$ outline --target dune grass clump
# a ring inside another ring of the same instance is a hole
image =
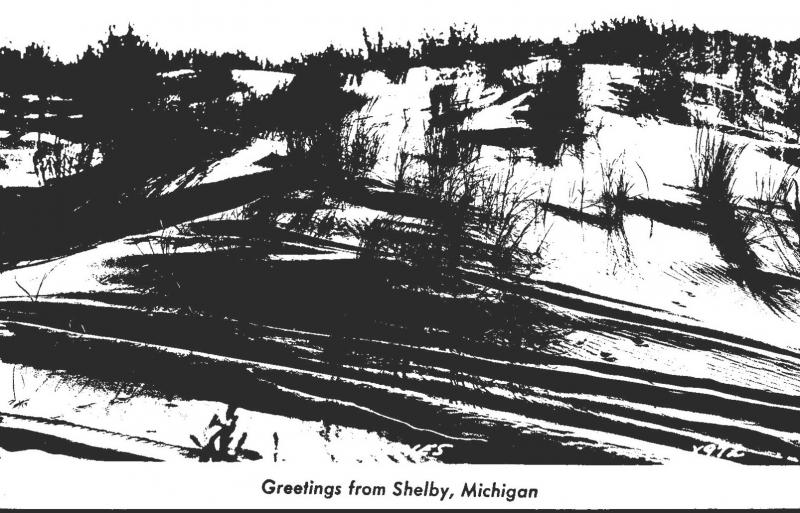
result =
[[[339,163],[341,179],[349,183],[363,180],[377,165],[380,152],[383,142],[383,136],[376,126],[368,126],[368,116],[359,116],[351,115],[343,124],[338,142],[339,148]]]
[[[455,204],[461,201],[470,201],[475,196],[477,184],[477,172],[475,168],[480,157],[480,146],[464,140],[459,137],[459,128],[455,126],[448,126],[438,127],[429,125],[425,131],[424,140],[424,153],[420,158],[426,165],[424,174],[416,184],[416,192],[426,197],[448,204]]]
[[[769,172],[766,177],[756,174],[755,180],[756,185],[757,196],[750,201],[759,209],[769,215],[781,207],[782,203],[787,199],[791,191],[793,177],[792,168],[788,167],[784,172],[782,176],[776,180]]]
[[[700,199],[701,211],[710,238],[728,263],[739,270],[751,272],[759,268],[760,261],[753,251],[751,246],[758,240],[754,233],[757,225],[757,219],[754,212],[739,208],[742,198],[733,192],[736,176],[737,164],[744,148],[731,143],[724,136],[716,137],[709,128],[698,130],[695,144],[693,189]]]
[[[395,178],[393,183],[395,191],[400,193],[405,191],[407,183],[407,174],[412,162],[412,154],[408,150],[408,146],[404,139],[409,129],[410,121],[407,109],[403,109],[402,115],[403,125],[399,138],[400,142],[394,160],[394,164]]]
[[[624,155],[621,155],[609,162],[601,163],[602,189],[597,205],[600,210],[600,215],[608,224],[609,228],[622,229],[625,207],[632,197],[633,184],[624,169],[623,160]]]
[[[800,186],[794,177],[785,187],[782,196],[782,205],[790,221],[792,227],[798,236],[800,236]]]
[[[469,234],[479,179],[477,165],[480,154],[480,146],[460,138],[460,119],[449,116],[453,112],[455,88],[451,86],[435,85],[430,92],[431,118],[424,129],[422,154],[411,154],[402,142],[396,153],[394,165],[396,176],[394,186],[395,191],[416,199],[410,202],[417,206],[413,213],[420,221],[406,222],[392,218],[380,219],[362,228],[358,235],[361,240],[360,256],[367,258],[388,258],[406,262],[430,278],[432,283],[456,276],[470,238]],[[412,159],[420,163],[411,177],[407,174],[412,164]],[[407,121],[402,131],[404,135],[408,127]]]
[[[414,156],[422,165],[412,178],[405,175],[409,164],[402,145],[396,158],[397,184],[402,183],[404,193],[416,196],[424,214],[417,210],[418,223],[408,223],[395,219],[382,219],[365,227],[359,235],[362,240],[361,256],[372,258],[382,256],[405,261],[418,268],[423,268],[432,276],[456,277],[463,265],[472,266],[488,263],[495,274],[507,276],[523,269],[530,269],[536,253],[522,248],[525,236],[540,218],[542,211],[529,184],[516,172],[517,152],[512,150],[509,157],[510,166],[502,173],[480,167],[480,146],[461,137],[461,121],[446,116],[453,108],[454,88],[435,86],[431,93],[431,121],[425,128],[422,154]]]
[[[378,127],[370,124],[369,104],[364,113],[353,112],[339,119],[321,124],[313,128],[287,130],[282,133],[287,146],[286,165],[305,178],[306,185],[303,202],[305,207],[294,215],[289,223],[288,228],[307,231],[315,227],[316,212],[327,207],[337,209],[353,190],[362,186],[368,175],[377,165],[383,142],[383,136]]]
[[[284,138],[287,145],[287,161],[299,171],[310,173],[323,182],[331,184],[352,183],[362,180],[376,166],[384,138],[377,127],[369,125],[369,105],[364,114],[353,112],[335,120],[324,123],[317,127],[309,129],[296,129],[283,132]]]
[[[522,241],[536,223],[543,219],[543,211],[535,191],[527,181],[519,179],[516,169],[517,155],[516,151],[511,151],[508,158],[509,166],[505,172],[483,177],[480,183],[477,204],[477,216],[479,230],[488,241],[490,262],[497,273],[501,275],[508,275],[520,270],[531,268],[535,258],[535,253],[525,249]]]
[[[766,216],[768,221],[768,226],[776,236],[777,248],[788,272],[792,274],[800,274],[800,190],[797,179],[798,168],[788,167],[776,181],[770,175],[757,181],[758,197],[752,201]]]
[[[706,128],[697,131],[695,143],[695,154],[693,158],[694,172],[693,189],[709,202],[733,204],[736,200],[732,191],[737,162],[745,147],[738,147],[727,140],[724,135],[718,138],[712,134],[710,129]]]

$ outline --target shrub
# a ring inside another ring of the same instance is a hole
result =
[[[284,129],[281,134],[287,145],[287,155],[283,165],[304,176],[303,181],[305,194],[302,200],[304,207],[301,211],[295,212],[287,227],[304,231],[314,228],[315,214],[326,205],[337,209],[353,190],[361,185],[369,172],[373,170],[378,161],[383,136],[377,127],[369,125],[369,105],[364,114],[351,113],[339,119],[308,128]],[[256,216],[264,217],[262,212],[251,212]],[[333,221],[329,216],[325,222]]]
[[[287,145],[287,162],[300,171],[307,172],[324,184],[334,187],[347,183],[355,183],[364,178],[376,165],[382,142],[382,135],[376,127],[368,125],[370,105],[363,116],[352,112],[340,118],[323,123],[317,126],[282,130],[282,135]]]
[[[659,116],[672,122],[680,124],[689,124],[689,114],[684,104],[686,98],[691,89],[691,85],[683,78],[681,64],[678,58],[672,54],[671,56],[661,63],[652,71],[643,70],[639,77],[640,83],[640,88],[635,89],[629,102],[629,107],[633,114]]]
[[[787,127],[793,131],[797,137],[800,137],[800,92],[793,92],[789,89],[787,89],[786,98],[786,105],[783,114],[783,121]]]
[[[522,104],[527,110],[513,114],[530,126],[531,143],[537,160],[540,164],[553,167],[559,164],[566,149],[571,148],[579,159],[583,157],[583,146],[586,140],[586,116],[588,109],[582,96],[583,68],[578,62],[571,58],[562,59],[560,68],[556,71],[544,71],[540,73],[534,88],[534,94]]]

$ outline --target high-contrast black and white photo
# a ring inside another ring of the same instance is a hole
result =
[[[800,464],[800,27],[790,36],[739,16],[668,17],[629,12],[561,10],[558,19],[536,19],[538,2],[485,2],[485,12],[447,1],[428,19],[423,2],[409,3],[404,19],[370,18],[345,1],[323,31],[320,20],[337,2],[216,2],[146,3],[130,16],[121,4],[113,17],[99,16],[78,0],[74,6],[15,7],[0,29],[0,137],[0,461],[161,461],[299,463],[415,463],[621,465],[706,462],[777,465]]]

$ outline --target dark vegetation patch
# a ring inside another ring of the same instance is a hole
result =
[[[583,77],[583,69],[581,64],[573,58],[562,59],[558,70],[540,72],[532,94],[521,104],[526,109],[514,112],[515,117],[526,123],[530,130],[529,146],[533,147],[537,162],[546,166],[558,166],[564,153],[570,148],[579,159],[583,159],[583,146],[587,138],[586,115],[589,109],[582,97]]]
[[[733,192],[738,159],[744,149],[731,144],[724,136],[716,137],[709,129],[698,131],[696,142],[694,189],[700,201],[700,209],[710,241],[715,245],[724,261],[728,264],[727,273],[729,278],[744,287],[771,309],[779,313],[790,311],[795,307],[793,299],[784,297],[781,290],[786,288],[795,289],[800,282],[794,279],[771,274],[762,269],[763,263],[753,250],[753,246],[764,238],[765,232],[760,228],[764,213],[742,207],[742,198]]]
[[[631,65],[640,69],[639,84],[634,87],[618,84],[616,91],[620,98],[621,112],[637,116],[646,115],[658,116],[681,125],[691,122],[681,101],[691,97],[701,103],[717,105],[725,119],[745,135],[754,134],[765,139],[766,123],[779,123],[794,130],[796,136],[800,127],[800,100],[800,89],[796,72],[797,42],[775,41],[748,34],[736,34],[726,30],[710,32],[694,27],[688,28],[675,25],[658,25],[641,17],[616,19],[593,25],[579,34],[574,46],[584,62]],[[700,84],[689,84],[684,77],[685,72],[722,75],[736,67],[735,88],[710,87]],[[756,96],[758,86],[777,92],[784,98],[777,107],[761,104]]]
[[[495,129],[476,129],[462,131],[459,135],[463,140],[484,145],[491,145],[513,150],[524,148],[533,148],[535,160],[540,165],[554,167],[559,165],[565,153],[569,151],[582,161],[584,144],[589,138],[586,116],[588,108],[582,94],[584,72],[581,64],[572,57],[565,55],[557,70],[546,69],[538,74],[536,83],[530,84],[524,83],[514,84],[505,89],[497,103],[528,93],[514,113],[515,118],[525,123],[526,127],[511,127]]]
[[[700,208],[707,225],[710,238],[726,261],[734,267],[741,270],[755,270],[762,264],[750,248],[754,242],[753,233],[756,227],[756,220],[753,213],[737,209],[742,198],[734,195],[733,190],[738,159],[744,148],[735,146],[726,140],[724,136],[717,138],[709,130],[699,131],[696,140],[696,157],[694,161],[695,174],[693,187],[700,199]]]
[[[639,77],[639,86],[630,90],[628,95],[623,100],[624,112],[635,117],[647,115],[660,117],[676,124],[688,125],[690,121],[689,113],[685,104],[687,93],[690,87],[688,82],[682,77],[680,63],[677,59],[668,57],[662,65],[652,70],[641,70]]]
[[[530,40],[513,37],[497,40],[480,40],[476,26],[450,26],[447,35],[426,34],[413,43],[409,41],[403,44],[386,41],[382,33],[378,32],[374,37],[364,30],[363,37],[366,51],[343,50],[331,46],[320,52],[305,55],[289,60],[276,68],[297,74],[308,67],[323,65],[349,75],[360,77],[368,71],[382,71],[392,82],[399,83],[404,81],[409,69],[422,66],[434,68],[461,68],[468,62],[474,62],[480,67],[488,85],[501,85],[506,83],[505,70],[529,62],[532,56],[547,54],[560,47],[560,43],[546,44],[539,40]]]

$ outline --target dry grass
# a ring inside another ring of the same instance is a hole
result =
[[[737,146],[729,142],[724,135],[718,137],[714,136],[709,128],[697,130],[695,145],[695,154],[693,158],[694,172],[693,188],[698,193],[711,202],[733,204],[738,203],[739,199],[733,195],[732,189],[735,182],[735,173],[738,160],[744,150],[744,146]]]
[[[526,251],[522,244],[523,240],[533,226],[543,218],[543,211],[534,189],[526,180],[521,180],[516,174],[517,155],[513,150],[509,155],[507,170],[503,173],[485,177],[480,183],[476,206],[478,211],[479,225],[483,234],[488,240],[490,247],[491,263],[500,274],[506,274],[529,266],[533,261],[535,252]]]

